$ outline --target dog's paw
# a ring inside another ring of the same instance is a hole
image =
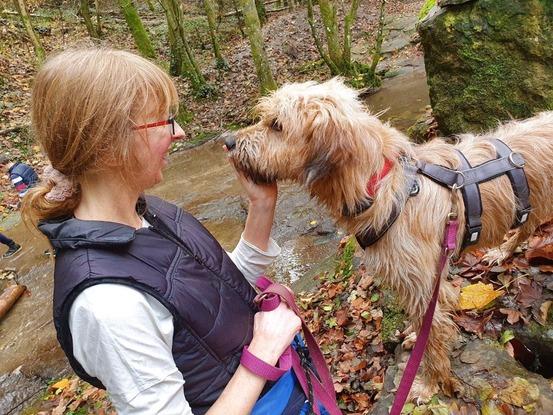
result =
[[[482,262],[486,264],[491,266],[496,265],[500,265],[511,256],[511,253],[505,251],[500,248],[493,248],[488,250],[482,258]]]
[[[402,343],[402,346],[403,350],[412,350],[416,342],[417,338],[417,334],[414,332],[409,332],[411,333],[407,334]]]
[[[416,377],[414,381],[409,395],[409,399],[416,402],[419,405],[427,403],[431,400],[433,396],[439,392],[439,388],[437,384],[433,385],[426,384],[420,377]]]
[[[449,397],[462,396],[465,392],[463,384],[455,377],[450,377],[443,382],[441,388],[445,395]]]

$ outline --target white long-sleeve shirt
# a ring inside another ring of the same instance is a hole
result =
[[[172,342],[174,329],[172,314],[157,300],[148,294],[124,285],[104,283],[89,287],[79,294],[70,308],[69,323],[73,341],[73,354],[88,374],[101,380],[106,388],[115,407],[120,415],[143,415],[160,414],[191,415],[192,411],[183,394],[184,380],[173,359],[172,352]],[[267,251],[263,251],[241,238],[230,257],[247,279],[252,284],[280,252],[278,245],[271,239]]]

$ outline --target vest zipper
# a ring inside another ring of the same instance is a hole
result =
[[[198,256],[193,254],[189,248],[178,238],[173,235],[172,231],[168,231],[160,228],[164,228],[167,226],[154,214],[148,214],[147,220],[152,222],[149,229],[157,233],[161,236],[171,241],[184,250],[187,255],[211,271],[211,270]],[[215,360],[221,364],[226,364],[209,346],[193,328],[182,318],[178,318],[186,327],[193,336]],[[158,227],[154,226],[158,224]]]

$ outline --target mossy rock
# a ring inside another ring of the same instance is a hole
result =
[[[419,20],[421,20],[425,18],[433,7],[436,6],[436,0],[426,0],[422,7],[421,8],[418,15]]]
[[[432,108],[441,132],[448,135],[468,131],[477,132],[495,127],[499,121],[514,118],[526,118],[542,110],[553,109],[553,2],[549,0],[475,0],[463,4],[442,8],[436,13],[432,13],[418,25],[424,50]]]
[[[405,328],[405,322],[407,318],[402,309],[397,302],[393,294],[389,291],[383,291],[384,300],[382,326],[381,334],[384,346],[387,350],[392,351],[394,350],[396,345],[400,342],[396,335],[396,331],[403,331]]]

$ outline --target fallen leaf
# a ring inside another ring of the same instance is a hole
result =
[[[507,315],[507,320],[510,324],[514,324],[518,322],[523,314],[520,311],[512,309],[504,308],[500,308],[499,311],[504,314]]]
[[[537,321],[541,324],[543,324],[547,323],[549,310],[552,304],[552,300],[547,300],[549,301],[544,301],[541,305],[539,310],[540,310],[539,316],[541,321]]]
[[[467,286],[461,289],[461,294],[459,304],[459,308],[463,310],[478,309],[482,309],[498,297],[504,294],[504,290],[494,290],[493,285],[491,284],[485,284],[478,282],[479,283]]]
[[[65,378],[50,386],[54,389],[57,390],[62,390],[66,388],[70,383],[69,379]]]

